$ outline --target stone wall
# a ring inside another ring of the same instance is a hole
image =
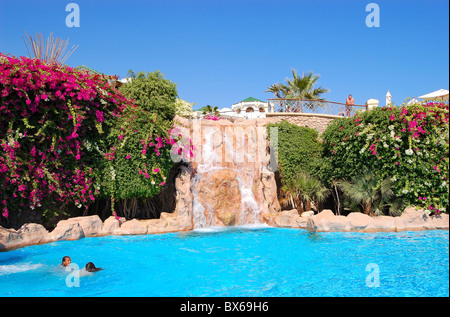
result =
[[[290,114],[282,113],[267,113],[265,119],[258,119],[259,124],[265,125],[273,123],[278,123],[284,120],[288,121],[289,123],[304,127],[308,127],[317,130],[320,136],[324,132],[328,125],[331,121],[338,118],[342,118],[341,116],[333,115],[314,114],[306,113],[288,113]]]

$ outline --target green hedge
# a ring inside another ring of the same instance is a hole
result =
[[[306,127],[301,127],[290,123],[286,121],[282,121],[281,123],[273,124],[269,124],[267,127],[269,136],[270,138],[270,131],[272,127],[277,128],[278,132],[278,144],[274,147],[278,154],[278,170],[280,173],[282,182],[284,183],[292,181],[297,174],[301,172],[306,172],[310,174],[315,170],[322,153],[322,145],[318,138],[318,133],[316,130]]]

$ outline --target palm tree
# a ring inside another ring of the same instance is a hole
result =
[[[353,202],[360,205],[362,208],[364,213],[370,215],[377,215],[382,214],[382,209],[387,206],[388,206],[390,201],[393,196],[392,183],[389,178],[379,181],[373,174],[366,170],[361,176],[353,178],[351,181],[342,180],[338,182],[338,185],[349,199]]]
[[[304,211],[301,202],[299,202],[298,195],[296,188],[295,188],[292,180],[289,180],[284,182],[284,183],[281,187],[280,204],[285,207],[290,206],[297,209],[300,214]]]
[[[218,107],[213,107],[209,105],[206,106],[201,108],[200,110],[201,110],[203,115],[211,115],[218,116],[219,114]]]
[[[304,73],[300,78],[297,73],[296,70],[292,69],[293,80],[287,78],[286,80],[288,84],[289,89],[293,97],[293,98],[315,100],[324,100],[321,97],[322,94],[329,92],[329,90],[325,88],[320,87],[318,88],[314,88],[317,81],[320,77],[320,75],[316,75],[311,72],[306,74]]]
[[[328,89],[320,87],[316,88],[314,87],[320,77],[320,75],[313,74],[312,72],[305,74],[305,73],[300,77],[295,69],[291,69],[293,77],[293,79],[286,78],[286,84],[278,83],[268,86],[266,92],[272,92],[278,98],[318,100],[319,101],[324,100],[321,95],[330,91]],[[287,104],[295,113],[301,111],[301,104],[298,102],[293,101],[293,102],[288,101]],[[304,105],[312,109],[318,106],[323,106],[319,103],[309,102]]]
[[[270,92],[274,93],[276,98],[285,98],[285,96],[287,96],[289,92],[289,88],[285,85],[280,83],[277,83],[267,87],[268,89],[268,90],[264,92]]]
[[[311,201],[317,206],[327,198],[330,193],[330,190],[323,186],[319,180],[305,172],[301,172],[295,177],[293,182],[293,186],[296,190],[298,196],[303,203],[305,207],[304,209],[307,211],[311,210]]]

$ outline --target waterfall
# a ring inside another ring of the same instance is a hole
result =
[[[248,150],[254,146],[247,146],[247,152],[243,151],[246,145],[250,144],[249,136],[246,141],[240,135],[236,138],[236,129],[232,126],[222,126],[209,123],[201,126],[202,130],[197,144],[197,155],[201,155],[201,159],[196,162],[196,173],[192,180],[191,190],[193,198],[193,219],[194,229],[221,226],[258,224],[262,223],[260,217],[261,208],[253,192],[255,175],[260,175],[260,164],[251,158],[256,156]],[[244,155],[239,156],[239,148]]]

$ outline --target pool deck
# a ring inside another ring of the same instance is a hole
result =
[[[127,221],[123,218],[110,217],[103,222],[97,215],[91,216],[70,218],[59,222],[56,227],[50,232],[41,225],[33,223],[25,224],[17,230],[0,227],[0,251],[6,251],[27,246],[54,242],[64,240],[75,240],[86,237],[93,237],[113,235],[136,235],[175,232],[192,230],[192,226],[186,225],[186,219],[182,219],[176,215],[162,213],[162,217],[158,219],[142,220],[133,219]],[[331,210],[324,210],[318,214],[305,217],[300,216],[296,210],[288,210],[275,214],[266,214],[261,216],[269,226],[283,228],[294,228],[317,232],[346,231],[371,232],[431,230],[436,229],[449,230],[449,214],[430,216],[422,210],[411,207],[406,209],[400,217],[385,216],[371,217],[361,213],[353,212],[346,216],[334,215]]]

